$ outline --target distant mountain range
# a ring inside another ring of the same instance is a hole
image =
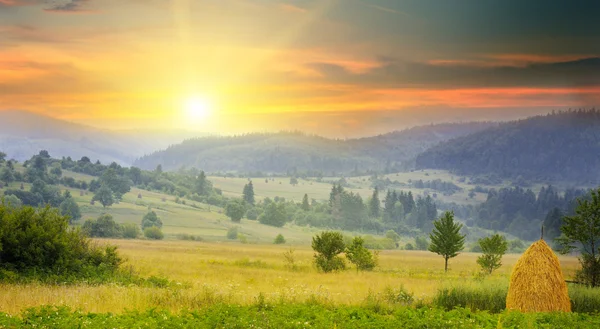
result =
[[[28,159],[41,150],[46,150],[54,157],[70,156],[77,159],[83,156],[87,156],[93,160],[99,160],[104,163],[116,162],[123,165],[131,165],[136,158],[199,134],[190,132],[154,131],[147,130],[139,131],[117,131],[105,130],[72,123],[29,112],[14,110],[0,111],[0,151],[8,154],[8,158],[12,158],[22,161]]]
[[[319,171],[326,175],[353,172],[351,171],[386,170],[393,171],[406,166],[420,153],[441,142],[483,130],[498,125],[491,122],[470,122],[421,126],[401,131],[366,138],[342,140],[325,138],[296,132],[258,133],[227,137],[206,137],[190,139],[161,151],[142,157],[133,163],[143,169],[153,169],[160,164],[166,170],[174,170],[183,166],[200,168],[209,172],[268,172],[283,173],[297,171]]]
[[[575,184],[596,185],[600,184],[600,111],[593,110],[585,111],[581,110],[555,113],[501,124],[497,126],[438,144],[419,155],[416,160],[416,168],[446,169],[460,174],[473,175],[496,175],[503,178],[544,182],[568,182]]]

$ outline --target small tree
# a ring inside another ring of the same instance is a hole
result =
[[[477,240],[482,252],[484,254],[478,257],[477,262],[481,267],[482,269],[490,274],[496,269],[500,268],[501,264],[501,258],[505,253],[508,247],[508,244],[504,236],[498,234],[494,234],[494,235]]]
[[[7,167],[0,170],[0,181],[5,182],[7,187],[15,180],[15,177],[12,170],[9,168]]]
[[[225,208],[225,214],[234,222],[239,223],[244,215],[245,213],[245,208],[241,201],[237,200],[233,200],[228,203],[227,204]]]
[[[238,238],[238,227],[236,226],[229,228],[226,234],[226,237],[231,240],[234,240]]]
[[[286,241],[283,235],[282,234],[278,234],[274,240],[274,244],[285,244],[286,242]]]
[[[243,200],[247,203],[251,205],[254,205],[255,203],[255,196],[253,186],[253,184],[251,180],[249,183],[244,186],[243,191]]]
[[[111,215],[107,214],[103,214],[95,220],[89,219],[83,224],[82,229],[88,236],[93,237],[110,238],[121,237],[121,229],[120,225],[116,223]]]
[[[159,217],[157,215],[154,211],[149,211],[143,218],[141,224],[142,230],[144,230],[149,227],[156,226],[154,227],[162,228],[163,224]]]
[[[69,218],[69,222],[71,223],[80,219],[82,215],[80,209],[78,205],[74,200],[75,199],[68,197],[70,198],[67,198],[61,203],[59,207],[61,215],[70,217]]]
[[[378,195],[379,193],[378,188],[376,187],[373,192],[373,194],[369,202],[369,214],[371,217],[376,218],[380,217],[380,213],[381,203]]]
[[[121,229],[123,238],[128,239],[136,239],[141,233],[140,229],[138,225],[134,223],[126,223],[121,225]]]
[[[345,252],[346,256],[350,262],[356,265],[357,271],[362,270],[370,271],[377,266],[378,260],[378,253],[371,253],[364,245],[364,239],[360,237],[354,237],[350,245],[346,247]]]
[[[301,209],[305,211],[309,211],[310,210],[310,206],[307,193],[306,195],[305,193],[302,201],[301,208]]]
[[[262,224],[278,227],[284,226],[287,218],[287,212],[286,214],[285,204],[282,202],[270,202],[266,207],[263,214],[259,218],[259,222]]]
[[[430,236],[431,243],[429,247],[429,251],[436,253],[444,257],[445,263],[445,272],[447,272],[448,266],[448,259],[452,258],[458,255],[458,252],[464,249],[464,245],[465,235],[459,234],[463,224],[454,222],[454,217],[453,212],[446,211],[442,217],[434,222],[434,228]]]
[[[91,201],[97,201],[101,203],[103,207],[104,208],[109,207],[115,202],[112,190],[107,186],[106,185],[102,185],[99,189],[97,189]]]
[[[290,184],[294,186],[298,185],[298,179],[295,177],[291,177],[290,180]]]
[[[561,228],[562,235],[556,239],[561,248],[560,252],[564,254],[574,250],[579,251],[581,255],[579,258],[582,269],[576,274],[577,280],[589,286],[593,287],[600,286],[600,189],[590,191],[591,199],[578,199],[578,205],[573,216],[565,216],[563,219],[563,224]]]
[[[316,267],[324,272],[329,272],[337,270],[341,270],[345,268],[345,264],[343,259],[338,255],[344,251],[345,247],[343,236],[340,232],[325,231],[320,234],[313,237],[312,242],[312,249],[317,253],[314,255]]]

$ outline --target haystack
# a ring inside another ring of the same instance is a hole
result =
[[[543,240],[539,240],[531,245],[520,258],[517,262],[512,273],[506,303],[507,309],[518,310],[522,312],[551,312],[558,311],[571,312],[571,306],[566,283],[561,270],[559,261],[557,257],[551,249]]]

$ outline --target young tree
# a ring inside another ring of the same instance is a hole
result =
[[[163,223],[154,211],[149,211],[143,218],[141,224],[142,230],[144,230],[149,227],[156,226],[154,227],[162,228]]]
[[[237,223],[240,222],[245,213],[245,208],[243,204],[240,200],[233,200],[228,203],[227,204],[225,208],[225,213],[232,221]]]
[[[379,188],[375,187],[374,191],[369,203],[369,214],[372,218],[376,218],[380,217],[380,213],[381,203],[378,195],[379,193],[378,189]]]
[[[312,242],[312,249],[317,253],[314,255],[316,267],[324,272],[330,272],[336,270],[340,270],[345,268],[344,260],[338,255],[343,252],[345,248],[344,240],[342,234],[338,232],[326,231],[313,237]]]
[[[357,271],[362,270],[370,271],[377,266],[378,260],[378,254],[370,252],[364,245],[364,239],[360,237],[354,237],[350,245],[346,247],[345,252],[346,256],[350,262],[356,265]]]
[[[562,235],[556,239],[560,246],[560,253],[567,253],[575,250],[581,253],[579,260],[583,268],[577,272],[577,280],[591,287],[600,286],[600,189],[590,191],[591,196],[590,200],[582,198],[578,200],[578,205],[573,216],[565,216],[563,219],[563,224],[561,228]]]
[[[476,262],[481,266],[482,270],[486,271],[490,274],[501,266],[501,258],[505,253],[508,247],[508,244],[504,236],[497,234],[492,235],[478,240],[478,243],[482,251],[483,255],[479,256]]]
[[[97,189],[92,199],[92,201],[96,201],[100,202],[103,206],[104,208],[109,207],[114,203],[113,193],[111,189],[107,186],[106,185],[102,185],[99,189]]]
[[[253,186],[253,184],[251,180],[249,183],[244,186],[243,193],[243,200],[247,203],[251,205],[254,205],[255,203],[255,196]]]
[[[68,197],[61,203],[59,207],[61,215],[64,216],[68,216],[69,218],[69,223],[71,223],[80,219],[82,215],[79,207],[77,203],[70,197]]]
[[[429,251],[436,253],[444,257],[445,263],[445,272],[447,272],[448,266],[448,259],[452,258],[458,255],[458,252],[464,249],[465,235],[459,234],[463,224],[454,222],[454,212],[446,211],[442,217],[434,222],[434,227],[432,232],[430,235],[430,242]]]
[[[262,224],[278,227],[284,226],[287,217],[287,213],[285,208],[285,204],[282,202],[271,202],[266,206],[263,214],[259,218],[259,222]]]
[[[274,240],[274,244],[285,244],[286,242],[286,241],[283,235],[282,234],[278,234]]]
[[[307,193],[305,194],[303,198],[302,205],[301,204],[301,209],[305,211],[309,211],[310,210],[310,206]]]
[[[290,184],[294,186],[298,185],[298,179],[295,177],[291,177],[290,180]]]
[[[0,181],[1,181],[5,182],[7,187],[11,184],[10,183],[14,181],[15,179],[13,172],[10,168],[6,167],[7,168],[2,168],[2,170],[0,170]]]

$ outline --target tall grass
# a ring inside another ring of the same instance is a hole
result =
[[[433,305],[449,310],[456,308],[468,308],[472,310],[484,310],[496,313],[502,312],[506,307],[506,299],[508,288],[508,284],[484,282],[485,283],[459,285],[443,287],[439,289],[433,300]],[[573,312],[582,313],[600,313],[600,288],[590,288],[578,285],[569,285],[569,294]]]

